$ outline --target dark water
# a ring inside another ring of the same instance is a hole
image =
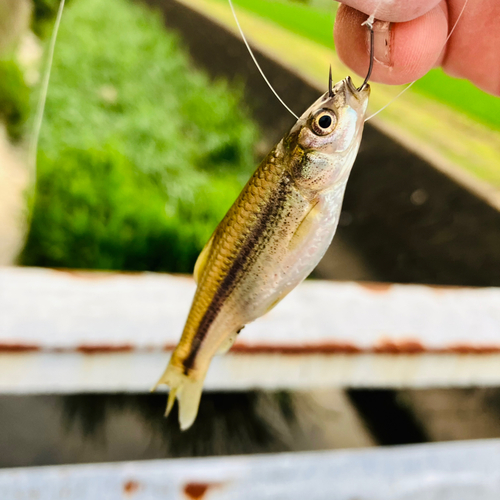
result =
[[[204,395],[196,425],[184,433],[180,431],[174,414],[168,420],[163,417],[165,409],[165,396],[156,394],[93,394],[62,396],[0,396],[0,467],[149,459],[171,457],[225,455],[261,452],[282,451],[290,449],[293,415],[287,394],[265,395],[251,392],[228,394],[208,394]]]
[[[207,393],[203,395],[197,420],[189,430],[182,432],[178,428],[176,409],[168,420],[163,417],[166,402],[164,394],[85,394],[66,396],[45,395],[35,396],[0,396],[0,467],[7,467],[149,459],[176,457],[225,455],[368,446],[372,444],[369,435],[363,436],[362,424],[353,425],[355,411],[339,391],[320,391],[314,394],[277,392],[250,391],[233,393]]]

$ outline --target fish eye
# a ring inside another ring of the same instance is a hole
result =
[[[312,130],[316,135],[323,136],[327,135],[332,132],[335,127],[336,123],[336,117],[333,111],[325,109],[321,109],[314,115],[311,122],[311,126]]]
[[[319,126],[324,129],[328,129],[332,122],[332,118],[331,117],[327,115],[323,115],[318,121]]]

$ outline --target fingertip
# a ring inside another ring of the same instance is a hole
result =
[[[371,81],[389,84],[401,84],[408,83],[421,77],[434,67],[442,52],[446,41],[448,26],[446,10],[442,6],[438,5],[428,13],[415,20],[403,23],[389,23],[377,21],[374,26],[375,40],[375,59]],[[339,58],[356,73],[362,77],[366,74],[369,63],[369,31],[361,25],[366,19],[366,15],[342,4],[338,11],[334,32],[335,42]]]
[[[420,0],[416,1],[402,0],[342,0],[342,3],[351,7],[368,15],[372,14],[377,18],[392,22],[406,22],[424,15],[427,12],[433,9],[441,0]]]

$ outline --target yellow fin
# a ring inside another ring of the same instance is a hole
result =
[[[230,350],[234,343],[237,337],[238,333],[239,332],[236,332],[227,337],[216,352],[221,355],[226,353]]]
[[[265,311],[264,314],[266,314],[272,310],[287,294],[288,292],[281,294],[280,296],[271,303]]]
[[[321,212],[317,208],[317,203],[312,206],[310,210],[304,218],[293,235],[289,243],[288,247],[291,252],[298,247],[307,237],[310,233],[313,225],[317,217],[321,215]]]
[[[187,377],[181,393],[177,395],[177,398],[179,406],[179,422],[181,430],[185,430],[192,426],[196,418],[201,398],[203,387],[204,378],[200,380],[192,380]]]
[[[195,379],[181,372],[179,368],[169,363],[164,373],[156,385],[164,384],[168,385],[170,389],[165,416],[168,416],[172,409],[176,398],[179,406],[179,422],[181,430],[187,430],[193,423],[196,418],[201,397],[205,375],[199,376]]]
[[[165,413],[165,417],[168,417],[172,409],[175,402],[177,390],[175,389],[170,389],[168,398],[167,405]]]
[[[203,249],[199,255],[195,264],[193,275],[195,282],[198,283],[200,279],[208,260],[214,237],[214,234],[212,236]]]

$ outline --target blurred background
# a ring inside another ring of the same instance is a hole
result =
[[[59,4],[58,0],[0,0],[0,265],[115,271],[146,271],[191,274],[198,254],[258,163],[294,122],[264,84],[236,33],[226,0],[67,0],[57,40],[34,177],[27,154],[49,41]],[[164,420],[165,394],[0,395],[0,467],[196,456],[365,447],[383,445],[500,437],[500,391],[494,387],[443,388],[325,389],[311,391],[204,392],[196,426],[181,434],[174,419]],[[319,280],[345,280],[483,287],[500,287],[500,100],[435,69],[369,124],[347,191],[338,235],[312,277]],[[329,0],[235,0],[243,28],[255,46],[264,71],[286,103],[299,115],[326,87],[329,64],[337,81],[350,73],[335,56],[332,32],[337,4]],[[401,90],[373,84],[371,112],[378,110]]]

